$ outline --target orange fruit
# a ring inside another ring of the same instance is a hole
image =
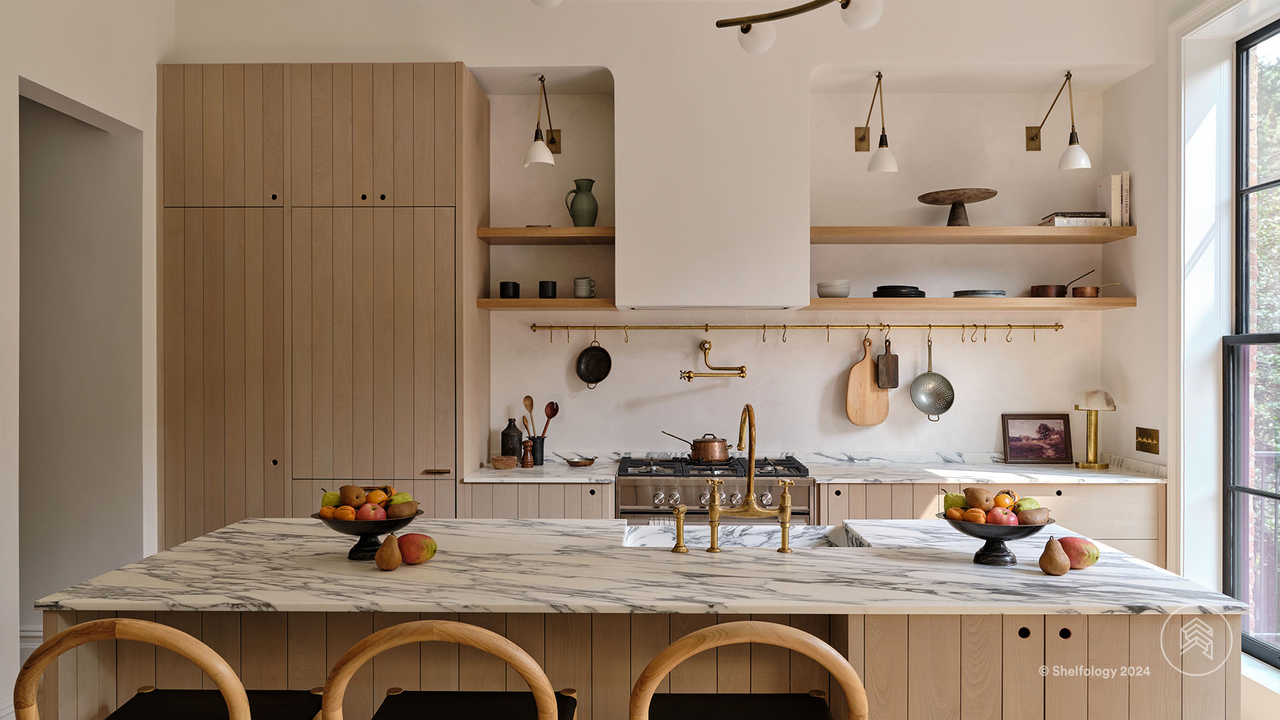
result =
[[[356,513],[355,509],[348,506],[341,506],[336,508],[334,514],[334,519],[346,521],[355,521]]]
[[[963,519],[964,521],[982,524],[986,524],[986,514],[980,508],[972,508],[964,512]]]
[[[1008,508],[1015,503],[1017,499],[1008,494],[1001,493],[995,496],[993,500],[995,507],[1002,508]]]
[[[325,506],[320,509],[318,514],[321,519],[334,519],[336,512],[336,506]]]
[[[389,496],[382,490],[377,489],[371,491],[366,494],[366,503],[380,504],[385,503]]]
[[[956,521],[963,520],[964,513],[964,509],[957,507],[953,507],[946,510],[945,515],[948,519]]]
[[[996,495],[998,497],[1002,495],[1009,496],[1011,499],[1011,504],[1017,502],[1020,498],[1017,492],[1010,489],[1004,489],[999,491]]]

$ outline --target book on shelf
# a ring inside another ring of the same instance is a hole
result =
[[[1053,227],[1103,227],[1112,225],[1111,219],[1107,217],[1051,217],[1039,223],[1040,226]]]
[[[1121,174],[1121,202],[1122,206],[1121,215],[1121,225],[1126,226],[1131,225],[1130,198],[1130,171],[1123,171]]]
[[[1105,213],[1112,221],[1111,225],[1122,226],[1131,225],[1130,210],[1130,173],[1126,171],[1121,173],[1104,176],[1098,183],[1097,192],[1097,200],[1100,211]]]
[[[1102,211],[1058,211],[1042,217],[1042,222],[1050,220],[1054,218],[1104,218],[1108,217],[1107,213]]]

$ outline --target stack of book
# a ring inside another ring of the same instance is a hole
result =
[[[1108,226],[1127,226],[1132,224],[1130,214],[1130,173],[1126,171],[1119,174],[1107,175],[1098,183],[1097,194],[1099,210],[1080,212],[1054,212],[1041,219],[1040,226],[1069,227]]]
[[[1044,217],[1039,224],[1040,226],[1061,227],[1075,227],[1110,226],[1112,223],[1106,212],[1098,211],[1088,211],[1086,212],[1056,212]]]

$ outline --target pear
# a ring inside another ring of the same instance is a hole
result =
[[[395,519],[415,516],[418,509],[418,501],[411,501],[391,504],[386,508],[387,519]]]
[[[982,487],[970,487],[963,490],[967,505],[971,508],[976,508],[988,513],[994,506],[994,497],[991,491]]]
[[[323,492],[321,504],[322,507],[337,506],[341,504],[340,499],[341,497],[339,492],[331,491]]]
[[[1045,574],[1056,576],[1066,575],[1071,566],[1071,561],[1061,544],[1056,538],[1051,537],[1046,544],[1045,549],[1039,560],[1039,566]]]
[[[395,505],[414,501],[411,494],[407,492],[397,492],[389,496],[388,501],[388,505]]]
[[[394,570],[400,566],[402,562],[402,556],[397,538],[394,534],[390,534],[383,542],[380,547],[375,556],[375,563],[380,570],[389,571]]]
[[[1049,519],[1049,510],[1040,506],[1039,508],[1025,509],[1017,513],[1018,523],[1021,525],[1039,525],[1046,524]]]
[[[1034,498],[1026,497],[1018,500],[1009,507],[1017,514],[1026,510],[1037,509],[1041,507],[1040,503]]]
[[[944,512],[953,508],[967,509],[968,507],[966,499],[964,495],[960,493],[955,493],[947,492],[944,497]]]
[[[358,508],[365,503],[365,492],[362,487],[353,485],[343,485],[339,490],[341,504],[355,508]]]

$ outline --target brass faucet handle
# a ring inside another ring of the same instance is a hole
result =
[[[782,478],[784,479],[779,479],[779,483],[786,488],[789,488],[795,484],[795,480],[788,479]]]
[[[723,485],[723,479],[719,478],[706,478],[706,481],[709,486],[714,487]]]

